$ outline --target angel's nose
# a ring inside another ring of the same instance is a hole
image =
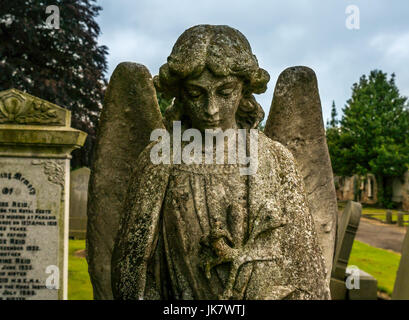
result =
[[[207,106],[205,111],[208,116],[213,116],[217,114],[219,110],[219,105],[216,98],[212,95],[209,95],[207,103]]]

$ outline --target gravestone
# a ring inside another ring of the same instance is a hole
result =
[[[0,299],[14,300],[37,299],[67,299],[68,253],[68,221],[70,154],[73,149],[81,147],[85,143],[86,134],[70,127],[71,116],[69,111],[51,103],[15,89],[0,92],[0,266]]]
[[[386,222],[387,224],[391,224],[393,223],[392,216],[392,212],[388,210],[386,213]]]
[[[399,227],[403,227],[405,224],[405,217],[406,213],[402,212],[398,212],[397,217],[397,223]]]
[[[409,233],[407,230],[405,238],[403,242],[401,253],[402,253],[400,262],[395,282],[393,294],[392,295],[392,299],[397,300],[409,300]]]
[[[362,270],[358,270],[359,288],[350,289],[346,292],[348,293],[347,298],[349,300],[377,300],[377,285],[378,287],[377,281],[373,276],[366,272]],[[353,276],[347,270],[346,274],[346,278]]]
[[[342,215],[338,228],[337,249],[335,255],[334,263],[332,271],[332,276],[338,279],[343,279],[345,275],[346,270],[350,254],[353,244],[356,233],[358,229],[361,216],[362,206],[358,202],[349,201],[346,206]]]
[[[91,169],[84,167],[70,172],[70,205],[69,228],[69,237],[75,239],[85,239],[86,235],[87,221],[87,209],[88,189],[88,185]]]
[[[359,288],[356,287],[348,289],[346,285],[346,281],[351,275],[351,268],[347,268],[350,255],[354,241],[355,236],[358,229],[361,216],[362,206],[358,202],[349,201],[346,206],[340,220],[337,233],[338,236],[335,256],[330,285],[331,291],[331,296],[333,300],[368,300],[377,299],[377,281],[369,274],[361,270],[358,270],[356,275],[359,282]]]

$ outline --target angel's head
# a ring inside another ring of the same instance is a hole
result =
[[[218,127],[224,130],[231,128],[255,128],[264,117],[264,113],[261,107],[256,101],[253,95],[265,92],[269,78],[269,74],[259,67],[257,59],[252,53],[251,48],[246,38],[237,30],[227,26],[199,25],[187,30],[180,36],[175,44],[167,62],[160,69],[159,75],[154,78],[156,89],[168,98],[175,98],[173,105],[165,112],[165,119],[169,121],[180,120],[186,125],[200,130]]]

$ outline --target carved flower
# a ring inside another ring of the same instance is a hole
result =
[[[3,97],[0,101],[0,110],[3,116],[9,120],[9,121],[13,121],[20,114],[24,111],[24,99],[18,95],[12,94],[13,95],[8,95]]]
[[[32,98],[28,98],[16,92],[12,91],[0,97],[0,123],[8,123],[12,122],[20,124],[52,124],[59,123],[62,121],[58,116],[57,111],[45,102],[40,99]]]

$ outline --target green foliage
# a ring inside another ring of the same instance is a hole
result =
[[[327,127],[330,128],[334,128],[338,125],[339,121],[337,119],[337,113],[335,103],[335,101],[333,101],[331,109],[331,120],[329,121],[327,121]]]
[[[334,172],[338,175],[349,176],[354,174],[365,175],[370,172],[376,175],[378,185],[378,198],[381,205],[391,207],[392,190],[387,187],[387,181],[392,177],[401,177],[408,168],[409,160],[409,112],[406,105],[407,97],[400,96],[393,73],[388,80],[387,74],[378,70],[370,71],[369,77],[364,75],[360,78],[359,83],[355,83],[352,88],[352,96],[343,110],[343,116],[339,126],[335,125],[327,128],[327,140]]]
[[[162,93],[157,93],[157,98],[161,114],[164,115],[165,111],[172,103],[172,99],[167,99],[163,97]]]
[[[106,83],[104,76],[107,66],[106,56],[108,49],[104,46],[98,46],[97,38],[100,33],[99,26],[94,19],[102,8],[94,4],[96,0],[14,0],[12,1],[1,1],[0,10],[0,90],[15,88],[57,104],[72,111],[72,127],[88,132],[87,142],[84,147],[74,152],[72,163],[74,167],[81,166],[89,166],[91,161],[91,151],[95,137],[95,129],[99,116]],[[58,6],[60,13],[60,29],[50,29],[44,24],[51,13],[46,13],[46,8],[51,5]]]
[[[267,122],[264,121],[260,122],[257,129],[263,132],[264,132],[266,124],[266,123]]]

